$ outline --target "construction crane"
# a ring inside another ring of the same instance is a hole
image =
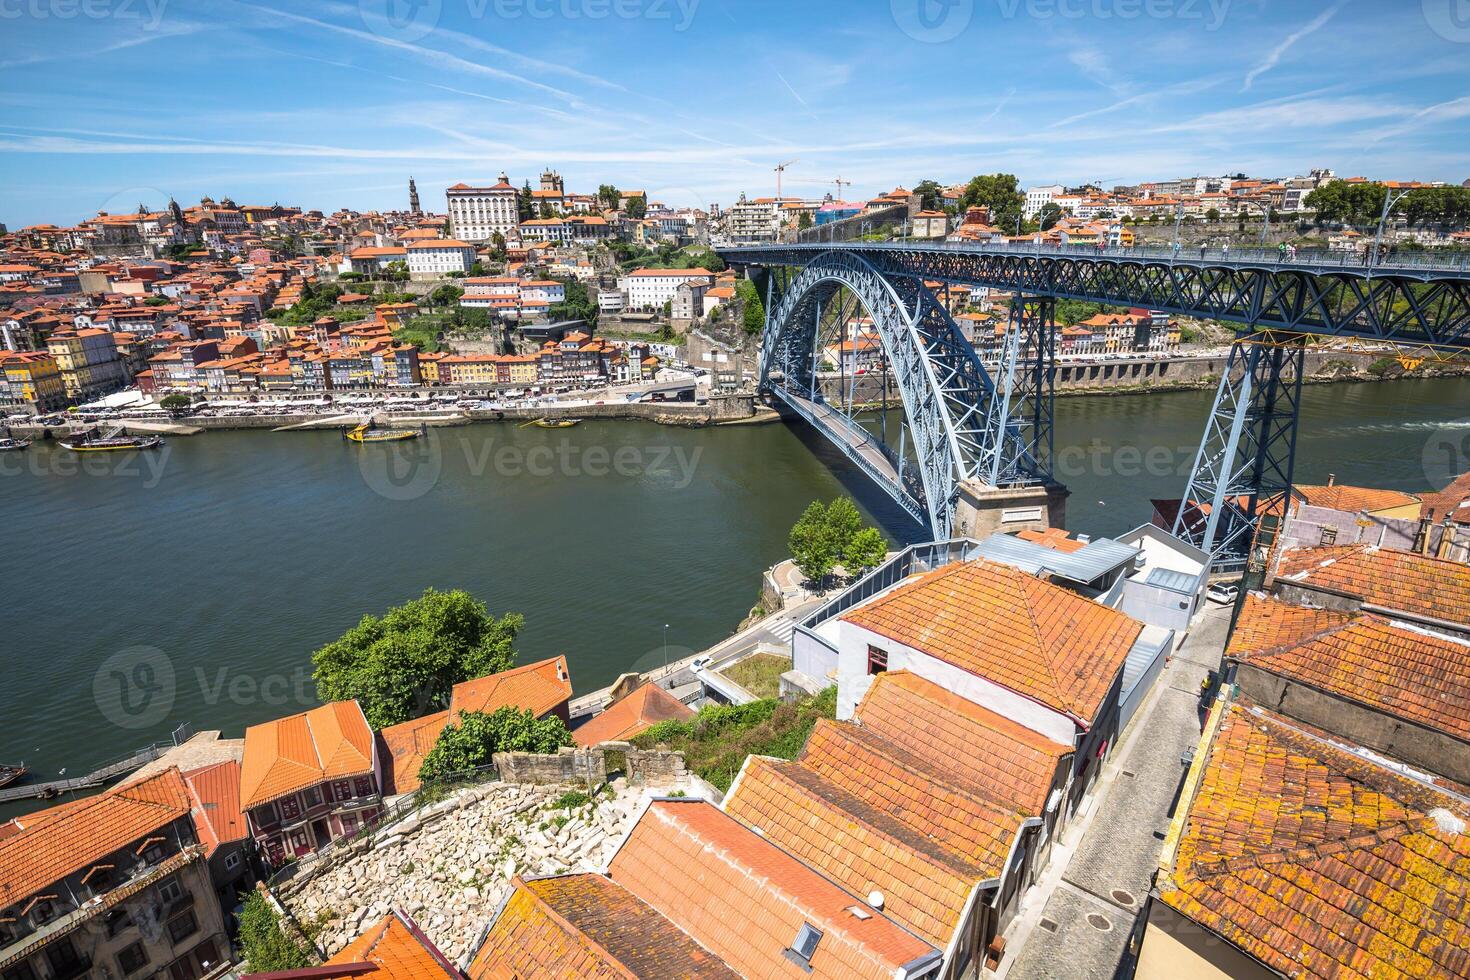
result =
[[[786,168],[799,162],[797,158],[777,164],[774,169],[777,181],[777,201],[782,201],[782,176]]]
[[[843,192],[842,188],[845,186],[852,187],[852,182],[848,180],[845,180],[839,176],[835,180],[837,191],[836,201],[843,201]]]

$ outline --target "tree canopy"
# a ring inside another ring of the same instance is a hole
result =
[[[1385,197],[1389,190],[1384,184],[1374,182],[1352,183],[1338,179],[1316,188],[1304,200],[1305,207],[1314,210],[1319,221],[1365,226],[1375,224],[1381,215]],[[1462,225],[1470,222],[1470,188],[1447,186],[1410,190],[1395,206],[1393,214],[1403,217],[1410,226],[1439,223]]]
[[[788,544],[798,569],[812,582],[823,582],[840,564],[849,575],[859,575],[877,566],[886,557],[887,545],[881,533],[875,528],[864,526],[859,512],[850,498],[840,497],[825,506],[819,501],[813,501],[789,532]]]
[[[281,926],[279,918],[262,893],[253,891],[245,899],[239,918],[239,939],[248,969],[254,973],[267,973],[305,968],[314,964],[314,957],[306,945],[286,932]]]
[[[600,203],[608,210],[616,210],[621,202],[621,194],[615,186],[608,184],[601,184],[598,189],[597,193],[597,197]]]
[[[561,746],[572,744],[571,734],[563,720],[554,714],[538,720],[529,709],[520,711],[512,707],[503,707],[492,713],[461,712],[456,723],[445,727],[421,765],[418,775],[421,781],[430,782],[491,764],[494,753],[508,751],[553,753]]]
[[[563,285],[565,298],[563,302],[550,306],[548,314],[552,322],[570,320],[585,320],[589,325],[596,325],[599,313],[598,303],[591,296],[587,286],[579,280],[567,278],[557,278]]]
[[[763,329],[765,320],[765,312],[763,304],[754,283],[749,280],[739,280],[736,290],[743,307],[743,314],[742,323],[744,331],[749,335],[758,334]]]
[[[924,210],[942,210],[942,204],[941,194],[944,188],[938,182],[931,179],[926,179],[919,182],[913,190],[920,196],[920,207]]]
[[[377,730],[448,706],[453,684],[507,669],[515,664],[514,642],[525,621],[519,613],[508,613],[498,619],[488,613],[485,605],[463,590],[443,592],[430,588],[420,598],[391,609],[381,617],[366,614],[356,626],[312,655],[318,696],[324,701],[358,699],[371,727]]]
[[[969,181],[961,200],[961,209],[977,206],[989,208],[991,224],[1002,229],[1013,228],[1022,214],[1025,198],[1018,185],[1018,179],[1014,174],[977,175]]]

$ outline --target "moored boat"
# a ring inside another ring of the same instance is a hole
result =
[[[95,429],[91,429],[57,441],[62,447],[75,452],[98,452],[153,449],[162,445],[163,441],[160,436],[129,436],[121,434],[121,428],[105,435],[99,435]]]
[[[24,777],[27,773],[28,769],[24,763],[17,765],[10,765],[0,764],[0,789]]]
[[[574,418],[542,418],[536,420],[534,424],[539,427],[546,428],[566,428],[578,425],[582,419]]]
[[[27,449],[31,444],[31,440],[27,438],[7,438],[0,438],[0,451],[19,451]]]
[[[417,430],[407,429],[395,429],[371,428],[365,423],[344,433],[344,438],[357,443],[373,443],[402,441],[416,439],[420,434]]]

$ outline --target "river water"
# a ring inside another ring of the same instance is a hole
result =
[[[671,659],[727,636],[756,601],[761,570],[784,556],[786,531],[810,501],[849,492],[894,541],[920,540],[923,533],[817,436],[799,426],[771,425],[690,430],[627,422],[589,422],[564,431],[491,424],[433,431],[427,440],[393,446],[350,446],[335,433],[224,432],[170,440],[159,454],[81,457],[44,443],[0,458],[0,579],[3,583],[6,683],[0,696],[0,761],[24,761],[48,777],[65,765],[72,775],[166,735],[179,722],[239,735],[245,725],[314,704],[309,653],[359,620],[434,587],[468,589],[495,611],[517,610],[527,617],[519,648],[523,662],[565,652],[578,693],[606,685],[624,670],[650,667]],[[1415,490],[1442,484],[1465,454],[1470,382],[1456,379],[1313,387],[1306,392],[1297,477],[1304,482],[1345,481]],[[1150,518],[1149,497],[1180,494],[1210,402],[1210,392],[1061,398],[1057,414],[1058,472],[1071,489],[1069,527],[1093,533],[1120,533]]]

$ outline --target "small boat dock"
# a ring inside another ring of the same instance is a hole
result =
[[[173,742],[160,742],[140,749],[125,757],[114,760],[85,775],[40,783],[22,783],[0,789],[0,804],[23,799],[50,799],[71,791],[93,789],[111,782],[158,758],[173,746]]]

